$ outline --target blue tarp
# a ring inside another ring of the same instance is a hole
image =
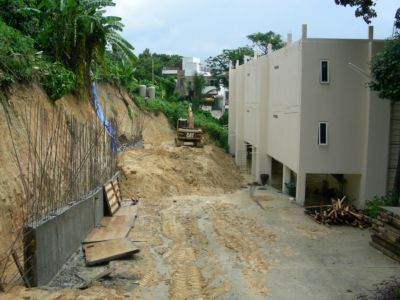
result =
[[[116,142],[116,133],[111,124],[105,117],[103,113],[100,105],[98,99],[96,86],[95,82],[92,82],[93,102],[94,108],[99,120],[104,126],[106,130],[106,131],[112,139],[112,148],[114,152],[117,152],[118,150]]]

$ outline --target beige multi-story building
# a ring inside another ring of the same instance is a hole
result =
[[[318,202],[338,194],[344,194],[358,206],[362,207],[366,201],[376,195],[384,195],[387,190],[389,154],[391,105],[390,101],[381,99],[367,87],[370,80],[368,75],[369,65],[372,56],[383,48],[383,41],[373,40],[373,27],[369,28],[368,39],[324,39],[307,37],[307,26],[303,24],[301,40],[292,43],[290,33],[285,48],[273,52],[271,48],[268,55],[249,59],[242,65],[231,66],[229,74],[230,90],[229,125],[229,146],[238,166],[244,169],[248,168],[257,179],[262,174],[269,174],[269,183],[287,193],[287,183],[291,182],[296,185],[296,201],[300,204]]]

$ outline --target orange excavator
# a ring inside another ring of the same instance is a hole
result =
[[[202,129],[198,128],[194,128],[194,120],[192,108],[191,103],[188,108],[188,119],[179,118],[177,122],[177,136],[175,139],[175,143],[177,147],[184,146],[199,147],[203,147],[203,133]]]

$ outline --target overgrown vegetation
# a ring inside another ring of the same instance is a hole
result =
[[[174,101],[167,101],[157,98],[147,102],[142,97],[136,97],[136,103],[141,109],[156,112],[160,112],[164,113],[170,122],[172,127],[176,127],[177,121],[180,118],[187,118],[187,114],[189,102],[185,101],[176,102]],[[228,151],[228,131],[221,125],[219,120],[214,118],[209,112],[199,110],[195,110],[194,115],[195,127],[200,127],[206,132],[216,145]]]
[[[375,218],[377,217],[381,206],[399,206],[399,199],[396,195],[395,193],[389,193],[385,196],[380,197],[376,196],[372,199],[368,201],[367,202],[364,211],[365,214],[370,217]]]
[[[106,55],[118,52],[119,60],[130,64],[134,58],[132,46],[117,33],[122,31],[123,25],[119,17],[109,16],[104,15],[106,7],[115,5],[112,0],[91,1],[87,0],[70,0],[66,1],[54,0],[22,0],[12,1],[0,0],[0,32],[1,38],[0,49],[1,61],[0,65],[1,85],[4,91],[10,83],[20,81],[30,81],[38,78],[50,96],[54,100],[73,90],[86,99],[90,96],[90,88],[91,74],[96,64],[102,66],[103,73],[109,74],[110,70],[106,71],[105,65]],[[111,72],[115,72],[116,77],[123,72],[117,73],[115,68],[111,68]]]
[[[43,61],[41,52],[38,52],[34,47],[34,42],[32,38],[25,36],[18,31],[8,26],[0,19],[0,87],[5,88],[10,84],[19,81],[30,81],[37,75],[41,65],[43,65]]]

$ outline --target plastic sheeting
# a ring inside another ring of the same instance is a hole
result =
[[[118,150],[116,140],[116,132],[112,127],[111,123],[106,119],[104,115],[98,100],[97,91],[95,82],[92,82],[93,102],[94,108],[97,116],[99,120],[103,125],[105,127],[106,131],[108,134],[112,139],[112,147],[113,151],[118,152]]]

